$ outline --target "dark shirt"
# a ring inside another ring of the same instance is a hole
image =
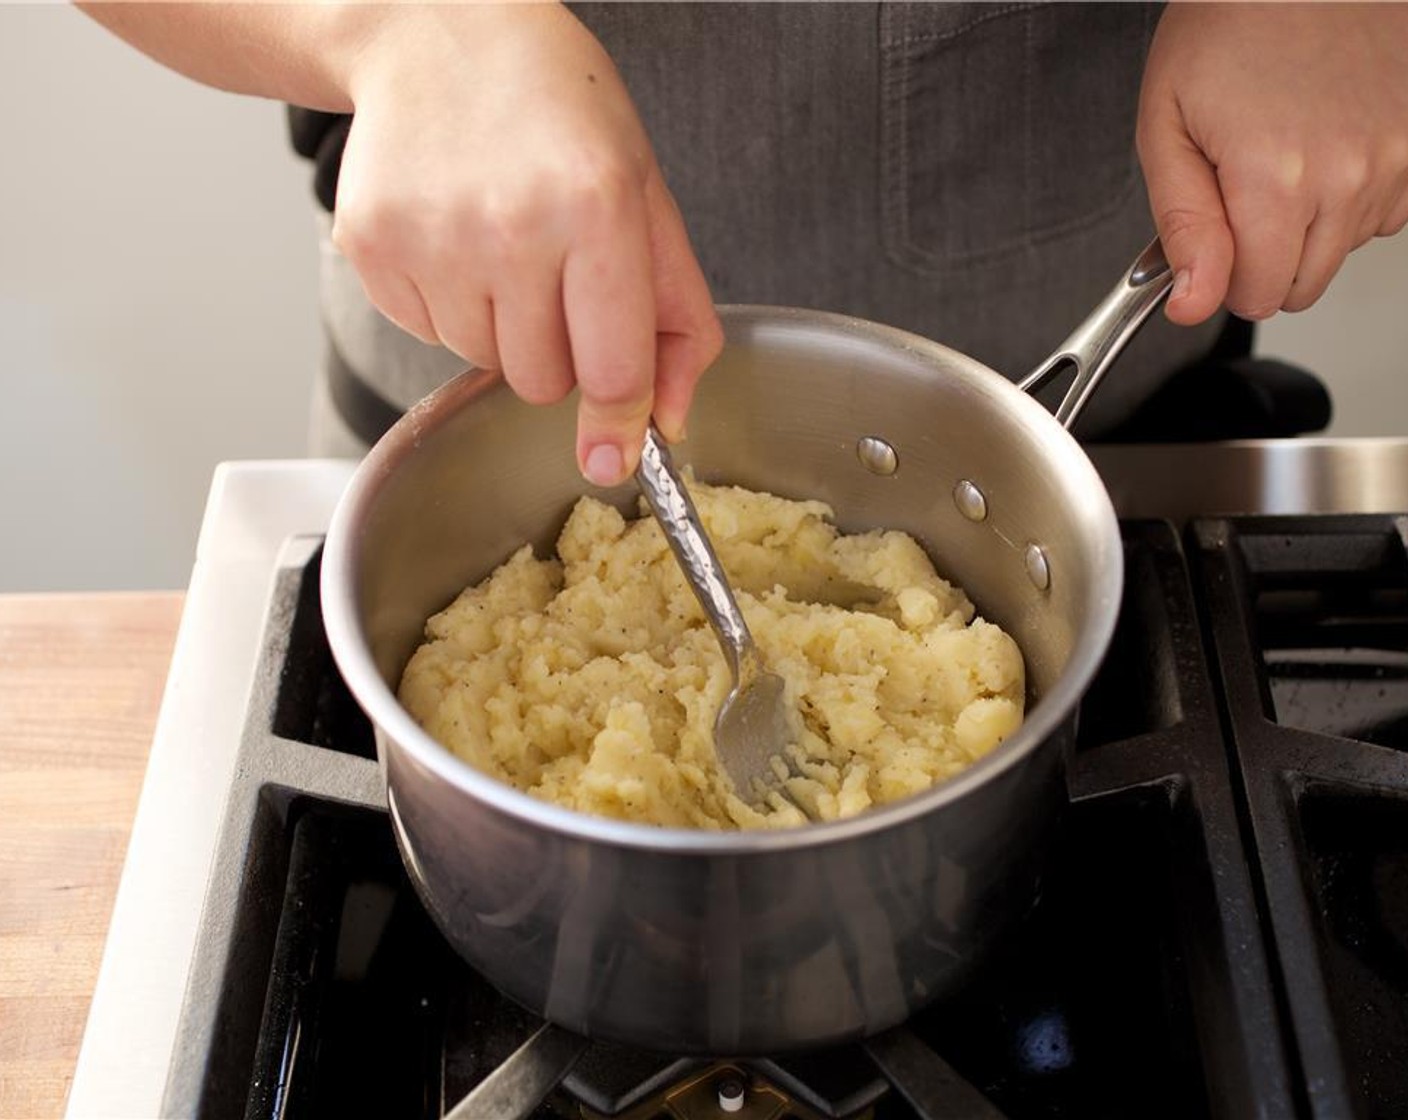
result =
[[[666,181],[689,223],[689,236],[715,301],[829,309],[883,322],[942,342],[1015,379],[1034,367],[1095,305],[1154,233],[1133,141],[1143,59],[1161,9],[1153,4],[691,4],[609,3],[572,6],[615,61],[639,111]],[[412,339],[376,325],[358,280],[337,254],[326,255],[324,312],[347,364],[403,408],[443,381],[443,368]],[[1177,369],[1208,354],[1222,323],[1179,329],[1160,319],[1143,329],[1082,418],[1092,433],[1116,425]],[[315,196],[331,211],[349,117],[294,109],[289,117],[295,149],[313,161]]]
[[[334,208],[338,176],[343,151],[352,119],[350,115],[330,113],[293,106],[288,106],[288,121],[292,145],[297,154],[314,161],[314,192],[320,204],[330,213]]]

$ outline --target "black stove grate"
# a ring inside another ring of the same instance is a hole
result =
[[[1066,823],[1039,904],[968,986],[908,1022],[903,1038],[945,1062],[1007,1117],[1157,1118],[1408,1115],[1408,1058],[1399,1046],[1407,1003],[1408,756],[1401,754],[1398,664],[1388,657],[1366,672],[1364,650],[1403,650],[1403,520],[1303,521],[1205,523],[1191,532],[1201,603],[1218,657],[1207,656],[1187,560],[1171,526],[1144,521],[1123,525],[1128,575],[1120,623],[1108,660],[1082,708]],[[243,872],[213,889],[208,911],[242,914],[199,960],[185,1017],[217,1040],[189,1102],[174,1079],[168,1110],[210,1118],[363,1115],[441,1117],[541,1026],[455,957],[424,913],[401,866],[384,811],[342,804],[337,789],[373,780],[369,729],[336,674],[321,636],[316,556],[278,578],[267,639],[265,687],[255,690],[222,859]],[[875,1045],[726,1065],[795,1097],[797,1117],[897,1120],[945,1111],[941,1078]],[[532,1120],[642,1115],[656,1092],[711,1064],[591,1043]],[[1324,688],[1338,689],[1333,709],[1349,721],[1326,726]],[[1368,736],[1367,747],[1320,732]],[[1323,652],[1353,648],[1352,664]]]
[[[411,893],[382,813],[310,801],[293,807],[290,821],[286,889],[279,921],[245,1117],[336,1116],[438,1118],[441,1046],[449,992],[471,979],[470,969],[459,964]]]
[[[1384,516],[1218,519],[1196,524],[1191,537],[1202,579],[1235,762],[1257,858],[1257,871],[1310,1111],[1314,1117],[1408,1117],[1408,753],[1408,518]]]
[[[322,553],[320,548],[292,579],[280,581],[281,603],[276,603],[269,620],[284,623],[282,638],[286,644],[273,704],[271,729],[274,735],[290,740],[369,759],[377,757],[372,726],[353,698],[335,665],[323,622],[319,589]]]

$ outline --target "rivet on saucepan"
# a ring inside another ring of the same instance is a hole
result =
[[[971,481],[965,479],[959,481],[954,488],[953,496],[956,507],[963,516],[972,521],[979,522],[985,520],[988,514],[986,498],[982,491]]]
[[[1040,545],[1034,543],[1027,545],[1024,556],[1025,568],[1028,576],[1033,585],[1039,590],[1046,591],[1050,585],[1050,568],[1048,558],[1044,550]]]
[[[856,446],[857,456],[862,465],[875,474],[884,476],[893,475],[898,467],[898,456],[893,446],[880,437],[866,436],[858,440]]]

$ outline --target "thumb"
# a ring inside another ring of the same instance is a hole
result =
[[[1182,325],[1194,325],[1207,319],[1219,309],[1227,294],[1235,247],[1214,168],[1184,129],[1176,110],[1150,123],[1140,122],[1138,146],[1152,213],[1167,258],[1176,280],[1165,310],[1169,320]]]

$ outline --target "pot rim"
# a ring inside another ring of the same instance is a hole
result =
[[[495,372],[470,371],[445,383],[408,411],[369,452],[354,473],[335,510],[325,541],[320,584],[324,622],[331,651],[350,691],[376,728],[384,778],[389,782],[387,751],[393,746],[473,800],[525,822],[589,842],[677,855],[712,856],[784,851],[843,842],[908,823],[948,805],[1001,775],[1047,741],[1074,712],[1105,656],[1115,628],[1123,591],[1123,549],[1116,515],[1106,487],[1080,445],[1044,407],[1004,377],[966,355],[910,332],[842,314],[768,305],[721,305],[718,310],[728,336],[761,326],[819,326],[926,357],[944,375],[969,379],[998,407],[1013,409],[1022,425],[1034,431],[1050,461],[1046,466],[1084,496],[1077,509],[1097,542],[1093,604],[1070,657],[1053,687],[1028,710],[1018,731],[977,762],[924,791],[846,819],[779,829],[713,831],[641,824],[587,814],[538,799],[480,771],[434,740],[403,708],[375,665],[356,607],[360,529],[381,488],[422,440],[462,407],[490,392],[510,391]]]

